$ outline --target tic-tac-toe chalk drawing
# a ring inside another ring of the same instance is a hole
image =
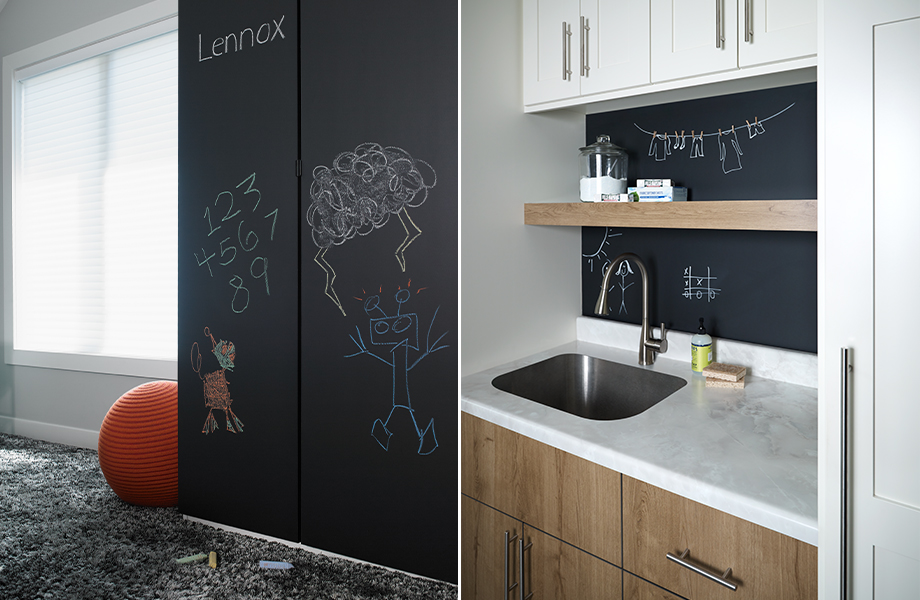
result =
[[[692,273],[692,267],[689,266],[684,269],[683,277],[684,281],[684,289],[681,295],[685,298],[699,300],[705,299],[709,302],[715,299],[720,293],[722,289],[712,286],[717,277],[712,276],[709,267],[706,268],[706,275],[700,275]]]
[[[436,172],[427,162],[414,158],[403,149],[392,146],[385,147],[375,143],[363,143],[353,150],[341,153],[332,161],[332,167],[318,166],[313,170],[313,180],[310,190],[311,204],[306,212],[306,219],[313,228],[313,241],[319,249],[314,260],[326,273],[325,293],[345,316],[345,311],[333,287],[336,274],[325,255],[332,246],[341,244],[357,235],[363,236],[386,225],[391,214],[396,214],[407,235],[395,251],[395,256],[402,271],[406,271],[405,251],[422,232],[409,216],[407,209],[420,206],[427,198],[428,192],[436,183]]]
[[[741,157],[743,153],[738,135],[739,131],[743,133],[745,126],[748,133],[748,139],[752,139],[759,135],[766,133],[763,123],[777,117],[793,107],[793,103],[773,115],[762,119],[754,115],[753,123],[747,118],[744,125],[736,123],[706,133],[702,130],[691,129],[689,135],[689,157],[693,159],[704,158],[704,138],[717,136],[720,163],[724,174],[742,170]],[[686,129],[674,130],[673,135],[668,131],[650,130],[634,123],[637,129],[651,136],[648,155],[654,157],[656,162],[664,162],[674,152],[683,152],[688,146],[688,135]]]
[[[202,381],[205,404],[209,409],[202,433],[207,434],[216,430],[218,425],[213,413],[213,409],[224,410],[226,422],[226,429],[232,433],[243,432],[243,423],[239,420],[230,407],[233,401],[230,396],[229,385],[225,374],[227,370],[233,371],[235,356],[235,348],[233,343],[225,340],[215,341],[208,327],[204,327],[204,334],[209,337],[212,344],[212,353],[216,358],[220,369],[201,376],[202,356],[197,342],[193,343],[191,350],[191,361],[194,370]]]
[[[396,313],[388,316],[381,306],[380,295],[372,295],[364,300],[364,309],[369,318],[368,338],[372,347],[380,347],[378,351],[389,353],[389,358],[376,353],[367,347],[360,328],[356,327],[356,333],[350,337],[359,350],[345,358],[367,354],[391,367],[393,386],[389,411],[385,419],[375,419],[370,433],[384,450],[388,450],[392,433],[388,427],[395,414],[408,413],[418,439],[418,455],[430,455],[438,446],[433,417],[423,429],[419,426],[410,396],[408,375],[426,356],[449,346],[440,343],[448,332],[443,333],[432,341],[431,337],[438,310],[437,308],[425,333],[424,348],[420,347],[418,315],[414,313],[402,313],[403,306],[413,295],[408,287],[399,290],[394,297],[397,304]],[[409,349],[422,353],[409,365]]]

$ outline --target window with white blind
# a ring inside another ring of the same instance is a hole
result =
[[[174,379],[177,348],[177,206],[178,40],[176,18],[154,18],[152,23],[133,24],[129,13],[108,21],[117,31],[83,44],[76,36],[42,50],[31,50],[4,62],[4,134],[8,145],[4,153],[4,267],[6,359],[9,363]],[[157,16],[149,8],[133,12],[136,21]],[[98,36],[100,25],[90,28],[89,37]],[[171,2],[155,2],[162,9],[169,10]]]

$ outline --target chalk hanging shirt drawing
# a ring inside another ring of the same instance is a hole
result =
[[[650,145],[649,152],[649,156],[654,156],[656,161],[665,161],[667,157],[671,152],[668,136],[667,135],[654,133]]]
[[[743,153],[738,142],[736,133],[733,128],[731,134],[719,132],[720,159],[722,163],[723,173],[727,174],[734,171],[741,170],[742,168],[740,157]],[[726,140],[722,138],[729,138],[728,141],[731,147],[729,150],[726,146]]]

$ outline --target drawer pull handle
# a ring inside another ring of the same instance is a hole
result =
[[[518,579],[519,587],[519,600],[529,600],[534,595],[533,592],[525,596],[524,589],[524,552],[533,546],[533,541],[525,546],[523,535],[519,540],[519,581]]]
[[[737,585],[727,580],[731,573],[732,569],[728,568],[721,576],[689,562],[689,555],[690,551],[688,547],[680,556],[678,556],[670,552],[667,553],[666,558],[696,573],[701,575],[734,591],[737,591]]]
[[[509,548],[514,541],[518,538],[517,534],[510,538],[510,533],[507,529],[504,533],[504,593],[503,598],[507,600],[508,594],[511,591],[518,585],[519,582],[509,585]]]

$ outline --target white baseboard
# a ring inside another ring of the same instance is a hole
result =
[[[54,424],[34,421],[12,417],[0,416],[0,432],[7,433],[40,440],[91,449],[98,450],[98,442],[99,430],[89,430]]]
[[[387,570],[392,572],[401,573],[415,578],[433,581],[439,581],[428,577],[413,573],[365,561],[344,555],[339,554],[308,546],[303,544],[250,531],[219,523],[187,515],[182,515],[186,520],[203,524],[208,526],[254,538],[282,544],[289,547],[334,558],[343,559],[356,563],[369,565]]]

